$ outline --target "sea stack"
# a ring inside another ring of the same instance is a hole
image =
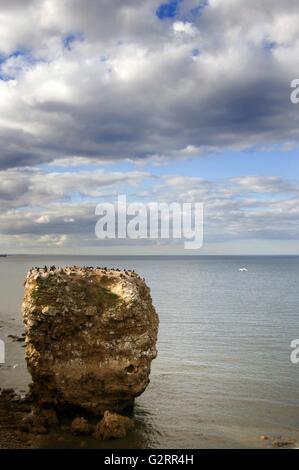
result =
[[[95,414],[103,414],[105,410],[120,411],[132,405],[135,397],[143,393],[149,382],[151,362],[157,355],[156,346],[159,319],[152,304],[150,292],[143,279],[133,272],[102,268],[81,268],[77,267],[58,269],[52,268],[33,269],[28,273],[25,283],[25,294],[22,308],[26,337],[26,357],[28,368],[32,376],[32,394],[41,406],[49,405],[59,408],[69,405],[78,406]]]

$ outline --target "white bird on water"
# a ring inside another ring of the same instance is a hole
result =
[[[239,271],[242,272],[248,272],[248,269],[246,268],[240,268]]]

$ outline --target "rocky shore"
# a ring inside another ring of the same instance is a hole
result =
[[[65,413],[60,414],[53,408],[42,409],[38,408],[36,403],[29,394],[26,398],[22,398],[16,394],[13,389],[5,389],[0,392],[0,449],[11,449],[34,448],[43,447],[45,436],[56,431],[58,434],[62,429],[78,437],[89,437],[95,440],[100,441],[123,438],[135,427],[134,419],[111,412],[107,410],[104,415],[96,420],[93,416],[87,417],[77,416],[75,419],[67,419],[68,423],[66,426]],[[72,410],[72,414],[76,411]]]
[[[135,420],[127,416],[120,415],[114,412],[106,411],[103,416],[97,418],[86,413],[78,414],[74,419],[75,410],[68,410],[69,418],[65,419],[66,413],[58,413],[53,409],[38,409],[30,394],[24,398],[20,398],[12,389],[0,390],[0,449],[42,448],[46,446],[51,434],[56,433],[56,439],[60,447],[64,447],[65,435],[72,436],[81,448],[90,446],[95,447],[96,442],[123,438],[135,428]],[[278,436],[263,435],[255,437],[257,441],[263,442],[262,448],[275,449],[288,449],[297,447],[297,441],[286,436]]]
[[[0,396],[0,449],[23,448],[31,447],[36,436],[36,435],[32,433],[24,432],[23,427],[23,420],[30,412],[31,414],[32,404],[29,400],[23,400],[15,394],[14,389],[6,389],[1,391]]]

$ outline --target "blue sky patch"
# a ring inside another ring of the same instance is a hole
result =
[[[206,0],[204,0],[200,2],[197,7],[192,8],[189,13],[188,13],[184,19],[184,21],[194,22],[195,21],[203,14],[204,9],[208,6],[208,1]]]
[[[277,48],[278,44],[276,42],[272,41],[273,42],[269,41],[266,41],[263,46],[263,47],[265,51],[269,51],[270,52],[276,48]]]
[[[208,6],[208,0],[201,0],[197,6],[188,11],[183,14],[179,15],[179,10],[180,4],[182,4],[184,0],[173,0],[166,3],[161,4],[156,11],[157,17],[161,20],[170,19],[179,16],[179,19],[183,21],[193,22],[197,20],[202,14],[204,9]]]
[[[32,52],[33,51],[29,48],[25,49],[18,49],[14,51],[9,54],[3,55],[5,54],[0,54],[0,81],[7,81],[14,80],[18,74],[20,72],[24,69],[29,66],[33,66],[38,63],[45,62],[47,61],[40,57],[35,57]],[[1,66],[11,59],[15,59],[20,58],[24,59],[18,64],[16,61],[12,66],[10,70],[11,70],[12,74],[4,73],[3,67]]]
[[[161,20],[172,18],[174,18],[177,14],[179,6],[182,1],[183,0],[172,0],[174,1],[170,1],[167,3],[161,4],[156,11],[156,13],[157,17]]]
[[[0,81],[4,82],[5,81],[9,81],[14,79],[14,77],[4,74],[3,75],[0,71]]]
[[[63,37],[62,42],[63,40],[63,44],[66,49],[71,50],[74,43],[74,42],[79,41],[83,41],[84,39],[84,34],[82,33],[71,33]]]
[[[22,49],[18,49],[20,50],[16,50],[11,53],[7,55],[0,54],[0,65],[7,61],[7,60],[11,58],[15,58],[25,56],[31,53],[30,52],[29,50]]]
[[[11,53],[7,55],[0,54],[0,81],[7,81],[14,80],[14,76],[3,72],[3,70],[1,66],[3,63],[4,65],[7,60],[14,58],[22,57],[26,57],[26,59],[28,62],[32,59],[30,50],[22,49],[18,49],[20,50],[16,50]]]

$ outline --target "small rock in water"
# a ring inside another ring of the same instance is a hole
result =
[[[94,438],[100,440],[115,439],[124,438],[127,434],[128,431],[134,428],[134,421],[129,418],[107,410],[104,415],[101,421],[96,425],[94,434],[93,435]]]
[[[4,388],[3,390],[2,388],[1,394],[7,396],[13,396],[11,397],[15,396],[15,390],[12,388]]]
[[[78,417],[74,419],[71,424],[71,430],[73,434],[78,435],[89,435],[91,430],[90,427],[88,420],[82,417]]]
[[[53,409],[45,409],[40,412],[40,417],[43,421],[45,426],[49,427],[58,425],[59,422],[57,414],[55,410]]]
[[[277,440],[273,442],[273,447],[278,448],[280,448],[291,447],[295,445],[295,441],[293,440]]]
[[[33,427],[33,432],[37,434],[41,434],[43,435],[48,433],[48,429],[44,426],[40,426],[42,425],[38,426],[34,428]]]
[[[23,335],[20,337],[16,335],[9,334],[8,337],[9,338],[13,340],[14,342],[18,341],[16,342],[23,342],[25,341],[25,337]]]
[[[23,422],[22,420],[23,429],[38,434],[46,434],[50,427],[58,425],[58,418],[55,410],[51,409],[44,409],[42,410],[32,410],[31,413],[24,417]]]

